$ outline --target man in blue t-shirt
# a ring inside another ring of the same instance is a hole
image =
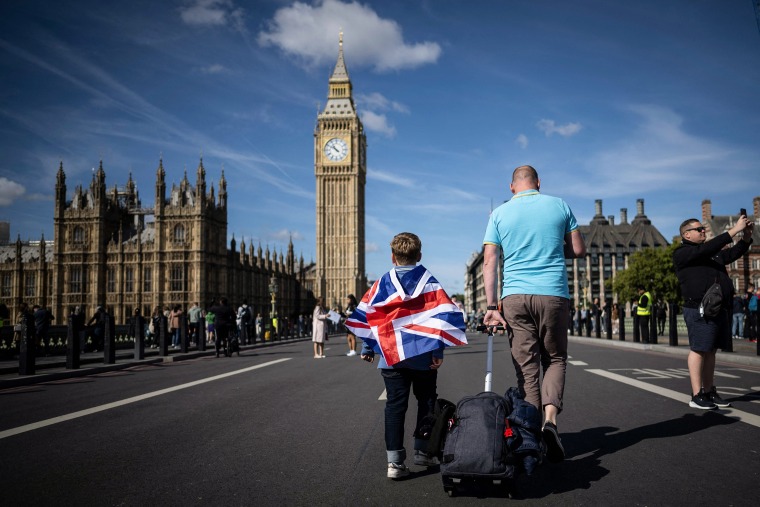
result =
[[[485,325],[509,324],[513,332],[511,350],[520,389],[526,401],[544,411],[543,435],[547,446],[547,457],[552,463],[564,460],[564,452],[557,430],[556,418],[562,407],[567,357],[567,331],[569,323],[569,292],[564,258],[584,257],[586,249],[575,218],[569,207],[562,199],[540,194],[540,182],[536,170],[530,166],[521,166],[514,170],[510,190],[514,195],[510,200],[493,211],[488,222],[484,239],[484,281],[488,306],[484,321]],[[503,254],[502,313],[498,312],[496,287],[499,248]],[[544,372],[543,384],[539,381],[542,365]]]

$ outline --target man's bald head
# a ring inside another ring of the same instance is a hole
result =
[[[519,182],[524,183],[529,182],[538,183],[538,176],[537,172],[533,167],[528,165],[524,165],[519,167],[514,170],[512,179],[512,183],[517,183]]]
[[[540,181],[536,170],[531,166],[525,165],[516,168],[513,173],[512,180],[510,187],[513,194],[527,190],[538,190],[540,187]]]

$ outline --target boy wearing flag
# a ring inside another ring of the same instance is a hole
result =
[[[437,394],[437,371],[443,362],[443,347],[467,344],[463,313],[451,300],[436,279],[421,265],[416,265],[421,259],[421,240],[414,234],[406,232],[395,236],[391,242],[391,258],[394,268],[381,277],[364,296],[357,308],[346,322],[346,327],[364,341],[360,358],[371,363],[379,353],[378,364],[385,384],[387,398],[385,410],[385,439],[387,454],[387,478],[398,479],[408,476],[410,472],[405,464],[406,452],[404,445],[404,421],[411,391],[417,400],[417,415],[415,428],[414,463],[420,466],[432,466],[437,464],[437,459],[424,453],[428,442],[418,437],[422,419],[432,413]]]

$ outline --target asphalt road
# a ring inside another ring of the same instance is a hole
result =
[[[485,494],[447,498],[437,469],[426,470],[407,461],[414,473],[405,481],[386,480],[383,435],[383,382],[377,369],[355,357],[346,357],[342,340],[330,340],[326,359],[314,359],[310,341],[244,351],[240,357],[210,358],[142,366],[104,374],[0,390],[0,498],[5,506],[38,505],[174,505],[277,506],[324,505],[495,505],[510,501],[526,505],[756,506],[760,485],[760,368],[720,363],[716,382],[723,396],[733,402],[733,408],[706,413],[690,408],[685,357],[630,349],[571,343],[564,408],[558,425],[569,458],[560,465],[543,465],[536,477],[520,479],[515,500]],[[453,401],[483,389],[486,338],[470,334],[471,346],[448,350],[439,377],[439,395]],[[516,383],[505,340],[496,337],[493,388],[501,391]],[[415,408],[411,406],[407,421],[413,421]],[[406,446],[412,450],[411,434]]]

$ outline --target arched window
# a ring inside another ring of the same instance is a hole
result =
[[[180,224],[179,224],[175,226],[173,233],[173,241],[178,242],[184,242],[185,240],[185,230],[184,225]]]
[[[76,226],[73,231],[72,239],[75,244],[80,244],[84,243],[85,239],[84,229],[80,226]]]

